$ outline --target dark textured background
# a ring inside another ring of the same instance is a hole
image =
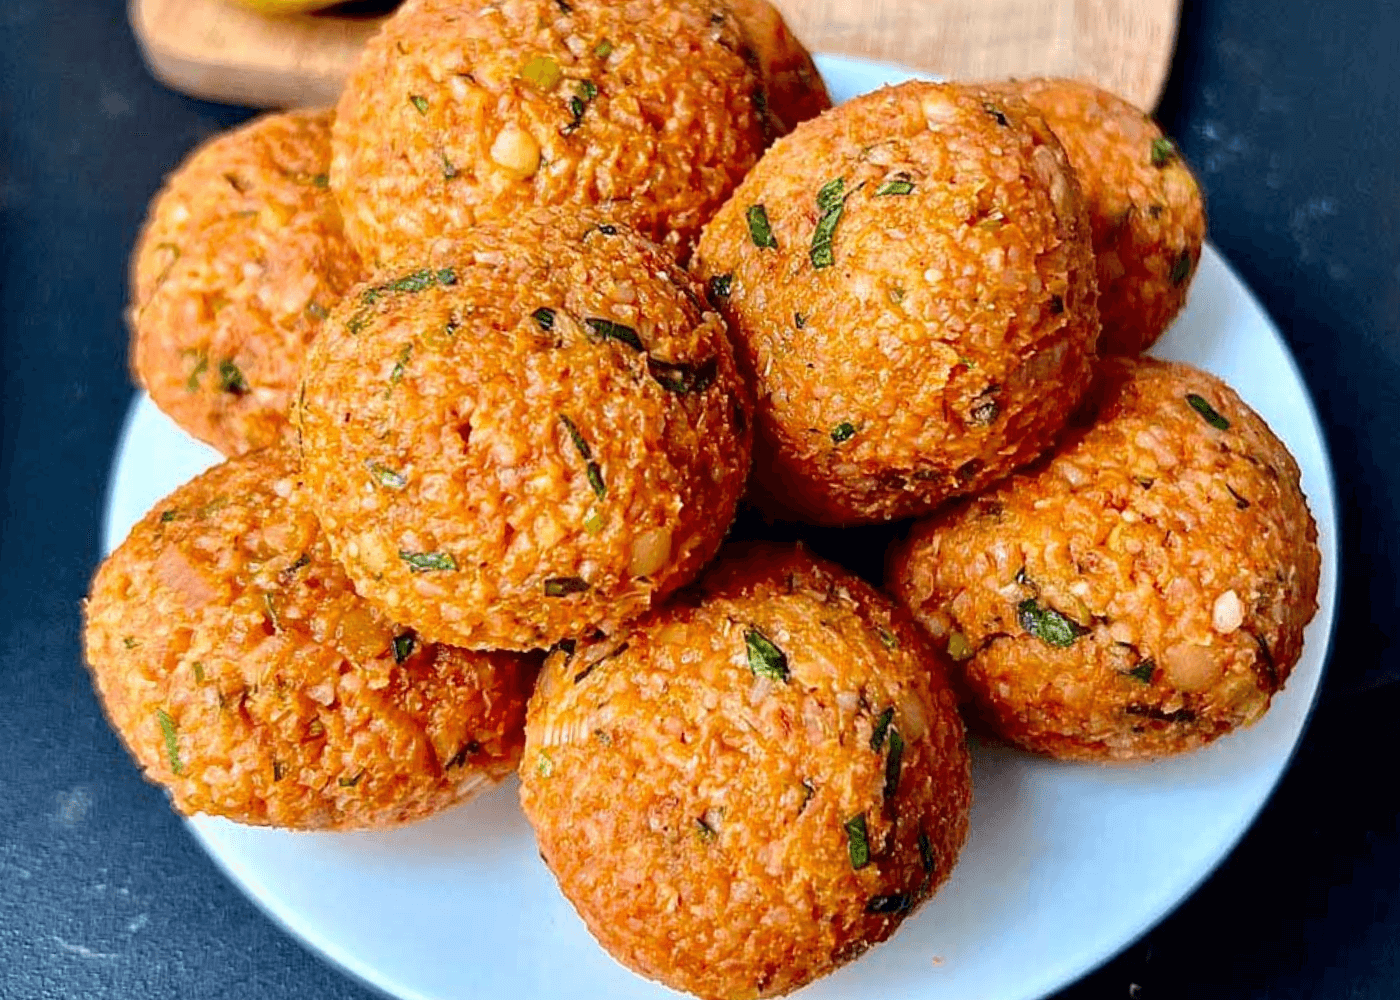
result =
[[[192,144],[247,117],[247,112],[195,102],[162,89],[143,70],[118,0],[2,0],[0,14],[0,477],[4,487],[0,555],[0,998],[365,998],[369,992],[323,964],[269,922],[216,871],[154,789],[144,783],[102,718],[79,657],[79,602],[99,555],[99,519],[116,434],[133,392],[124,375],[125,262],[147,199]],[[1214,0],[1187,5],[1175,67],[1160,114],[1205,183],[1213,238],[1275,317],[1300,361],[1328,431],[1342,513],[1344,594],[1324,696],[1297,760],[1259,820],[1224,866],[1170,918],[1100,971],[1062,993],[1061,999],[1202,997],[1391,999],[1400,995],[1400,791],[1391,726],[1400,711],[1400,665],[1391,642],[1397,624],[1400,372],[1400,69],[1400,4],[1317,4],[1310,0]]]

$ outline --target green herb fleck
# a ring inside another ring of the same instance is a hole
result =
[[[205,673],[202,661],[194,661],[192,665],[192,669],[196,682],[201,683],[205,680]]]
[[[183,766],[179,754],[177,726],[173,719],[162,709],[158,709],[156,713],[158,722],[163,734],[164,744],[171,769],[175,775],[183,775]]]
[[[787,682],[790,674],[786,655],[759,628],[753,627],[745,631],[744,635],[750,669],[755,675],[778,681]]]
[[[568,105],[572,118],[571,122],[563,129],[567,133],[573,132],[581,126],[588,105],[598,94],[597,86],[589,79],[579,81],[577,94],[569,99]]]
[[[1163,167],[1175,158],[1177,151],[1173,142],[1169,138],[1161,137],[1153,140],[1151,144],[1151,164],[1156,167]]]
[[[393,651],[396,664],[402,664],[411,656],[416,646],[416,636],[411,630],[393,637]]]
[[[708,843],[714,842],[718,836],[717,831],[709,825],[703,817],[695,819],[696,830],[697,834],[702,841]]]
[[[880,626],[876,626],[876,631],[879,638],[883,645],[889,650],[893,650],[899,648],[899,641],[897,636],[890,630]]]
[[[888,707],[878,715],[873,726],[870,741],[871,749],[876,752],[881,751],[894,715],[894,707]]]
[[[424,268],[366,290],[361,295],[361,302],[367,306],[372,305],[386,294],[407,293],[417,293],[437,285],[449,286],[455,284],[457,280],[456,272],[450,268],[438,269]]]
[[[1229,421],[1213,408],[1202,396],[1193,393],[1185,395],[1185,398],[1189,405],[1212,427],[1223,431],[1229,429],[1230,425]]]
[[[1189,251],[1183,250],[1175,262],[1170,275],[1170,279],[1174,285],[1181,285],[1190,275],[1192,267],[1192,260]]]
[[[554,763],[547,751],[541,750],[538,754],[535,767],[535,772],[538,777],[543,778],[550,778],[554,772]]]
[[[572,420],[561,413],[558,418],[566,429],[575,448],[583,459],[585,463],[588,481],[594,493],[600,500],[606,498],[606,486],[603,480],[600,467],[593,459],[591,448],[588,443]]]
[[[358,335],[369,323],[372,318],[371,310],[366,307],[358,310],[345,322],[345,329],[352,335]]]
[[[884,799],[892,799],[897,793],[901,775],[902,759],[904,744],[902,737],[897,728],[892,727],[889,731],[888,748],[885,771],[885,781],[883,791]]]
[[[174,509],[164,510],[159,519],[161,523],[169,523],[180,519],[180,512]]]
[[[806,327],[808,320],[807,316],[800,312],[794,312],[794,326],[800,331]]]
[[[756,247],[763,248],[778,249],[778,244],[773,233],[764,205],[757,204],[749,207],[746,212],[746,217],[749,233],[752,241]]]
[[[685,364],[672,364],[648,356],[648,370],[653,379],[666,390],[680,395],[702,392],[712,384],[717,374],[717,358],[712,357],[696,366]]]
[[[613,43],[608,39],[604,38],[594,48],[593,53],[596,58],[605,59],[613,53],[614,47]]]
[[[842,422],[832,429],[830,433],[830,438],[834,444],[840,444],[852,438],[856,434],[856,429],[852,423],[848,422]]]
[[[629,346],[638,351],[643,351],[644,347],[635,329],[625,325],[611,320],[600,318],[586,318],[585,323],[596,335],[604,339],[614,339]]]
[[[375,481],[385,488],[396,490],[401,490],[405,488],[407,481],[404,475],[384,465],[368,459],[365,464]]]
[[[230,359],[225,359],[219,363],[218,370],[219,386],[222,391],[238,396],[246,394],[249,388],[243,374],[237,365]]]
[[[834,265],[833,241],[835,232],[844,211],[845,200],[844,191],[844,179],[838,177],[822,187],[817,196],[817,206],[822,212],[813,234],[809,256],[815,269],[824,269]]]
[[[870,852],[865,812],[845,822],[844,827],[847,840],[849,858],[853,870],[860,870],[870,863]]]
[[[819,191],[816,198],[818,208],[824,212],[840,205],[844,200],[844,178],[838,177],[825,184]]]
[[[712,299],[726,299],[730,297],[732,289],[733,273],[713,276],[708,280],[708,290]]]
[[[872,896],[868,901],[866,907],[866,913],[874,915],[881,914],[896,914],[905,912],[911,907],[912,901],[909,895],[902,893]]]
[[[1090,631],[1054,609],[1040,607],[1035,599],[1027,599],[1018,604],[1018,620],[1024,630],[1050,645],[1063,648],[1070,646],[1082,636]]]
[[[123,638],[123,644],[126,649],[131,650],[136,648],[140,645],[139,641],[132,636],[127,636]]]
[[[420,115],[426,115],[430,104],[424,96],[414,94],[409,97],[410,102]]]
[[[196,363],[186,382],[186,389],[190,392],[197,392],[200,386],[200,378],[208,370],[208,360],[207,355],[203,350],[196,352]]]
[[[549,597],[562,597],[587,591],[592,588],[589,583],[578,577],[556,577],[545,580],[544,585],[544,594]]]
[[[956,662],[961,662],[970,658],[973,654],[973,650],[966,636],[961,631],[953,630],[949,633],[947,648],[948,655]]]
[[[445,152],[441,151],[439,153],[441,164],[441,168],[444,180],[450,181],[456,179],[459,175],[459,170],[453,161],[447,156]]]
[[[434,552],[418,553],[400,550],[399,557],[408,564],[411,573],[435,571],[452,571],[458,568],[452,555],[444,552]]]
[[[305,309],[306,313],[316,320],[323,321],[328,317],[329,311],[319,303],[315,301],[310,301]]]
[[[554,310],[546,307],[542,307],[532,312],[532,318],[542,332],[552,332],[555,323],[556,315]]]
[[[329,175],[325,173],[318,173],[312,177],[311,182],[314,187],[321,189],[326,189],[329,185]]]
[[[1143,683],[1151,684],[1156,668],[1155,661],[1151,659],[1145,659],[1128,671],[1128,675],[1133,677]]]
[[[395,385],[401,382],[406,372],[406,366],[412,354],[413,345],[409,343],[403,346],[398,356],[395,364],[389,376],[389,381],[391,385]]]
[[[907,196],[913,193],[915,186],[908,173],[898,172],[885,181],[874,193],[874,197]]]
[[[563,78],[563,73],[556,61],[548,56],[536,55],[527,61],[520,72],[520,78],[542,93],[548,93],[554,90]]]
[[[341,778],[337,780],[340,787],[351,788],[357,786],[363,777],[365,772],[362,770],[350,778]]]

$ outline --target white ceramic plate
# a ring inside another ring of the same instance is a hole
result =
[[[1338,549],[1333,486],[1321,431],[1300,374],[1275,327],[1219,254],[1206,247],[1187,308],[1153,353],[1192,363],[1224,377],[1268,422],[1297,458],[1324,552],[1318,613],[1307,631],[1302,660],[1263,721],[1194,755],[1144,767],[1107,769],[1050,762],[999,748],[974,746],[974,801],[969,842],[949,882],[891,941],[803,992],[804,1000],[860,996],[894,1000],[1029,1000],[1054,991],[1105,960],[1159,920],[1209,874],[1243,834],[1289,762],[1318,689],[1333,622]],[[299,834],[248,828],[204,816],[190,821],[191,830],[236,884],[294,935],[353,974],[404,1000],[505,996],[655,998],[675,996],[615,965],[590,937],[539,858],[513,782],[441,817],[393,833]],[[110,550],[159,498],[219,458],[190,439],[141,396],[132,407],[115,459],[104,541]],[[893,67],[825,57],[818,60],[837,101],[908,76]]]

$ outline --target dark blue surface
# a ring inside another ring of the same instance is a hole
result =
[[[80,602],[98,558],[100,514],[113,445],[132,391],[124,373],[126,260],[140,217],[161,178],[196,141],[245,118],[248,112],[191,101],[160,88],[141,67],[120,0],[3,0],[0,9],[0,476],[4,491],[0,546],[0,998],[365,998],[372,994],[307,953],[242,898],[197,847],[156,790],[144,783],[102,717],[79,655]],[[1062,1000],[1108,997],[1393,998],[1400,995],[1400,781],[1395,776],[1394,722],[1400,707],[1400,660],[1391,642],[1397,628],[1400,479],[1400,171],[1400,5],[1328,5],[1297,1],[1215,0],[1189,6],[1161,117],[1199,171],[1207,193],[1213,238],[1275,317],[1299,359],[1322,414],[1335,464],[1344,538],[1342,609],[1323,702],[1297,760],[1264,814],[1226,865],[1167,921],[1100,971],[1063,993]]]

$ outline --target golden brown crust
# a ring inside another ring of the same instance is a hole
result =
[[[624,227],[557,210],[525,218],[510,232],[483,229],[430,249],[359,288],[335,311],[308,358],[300,415],[305,470],[313,502],[335,552],[364,595],[432,639],[472,647],[529,649],[616,626],[695,577],[718,549],[748,475],[751,399],[738,374],[722,319],[706,309],[692,281],[665,252]]]
[[[360,275],[359,260],[344,239],[339,214],[328,188],[330,111],[303,111],[264,116],[197,149],[170,177],[152,204],[132,259],[131,362],[136,377],[159,407],[191,434],[228,454],[238,454],[275,444],[288,436],[287,413],[299,376],[303,355],[326,313]]]
[[[1100,353],[1129,355],[1143,352],[1159,338],[1182,308],[1199,259],[1207,227],[1200,188],[1180,153],[1151,118],[1127,102],[1089,83],[1064,79],[1034,79],[995,86],[1022,97],[1042,116],[1062,143],[1077,174],[1089,211],[1097,269],[1101,326]]]
[[[1098,331],[1088,227],[1072,172],[1050,130],[1016,102],[958,86],[912,82],[854,99],[777,142],[703,233],[695,267],[711,284],[735,334],[741,360],[756,381],[758,396],[757,488],[766,503],[818,523],[843,524],[891,519],[927,512],[950,496],[977,491],[1039,454],[1052,440],[1088,385]],[[824,267],[813,249],[825,210],[817,200],[839,178],[844,201]],[[749,215],[762,206],[777,248],[759,246]]]
[[[757,159],[765,144],[765,125],[754,98],[761,80],[742,58],[743,37],[727,5],[719,0],[570,0],[522,0],[492,5],[451,0],[409,0],[368,43],[339,102],[330,182],[345,211],[348,236],[369,260],[420,240],[459,235],[479,223],[503,223],[528,206],[600,207],[674,250],[686,251],[703,224]]]
[[[940,658],[901,609],[857,578],[794,547],[760,545],[731,548],[693,591],[605,640],[550,655],[530,706],[520,796],[548,865],[594,935],[615,958],[642,975],[705,998],[776,996],[837,968],[893,933],[901,921],[947,878],[966,835],[970,793],[969,764],[962,727]],[[784,654],[787,677],[757,675],[750,666],[748,633],[756,629]],[[854,869],[847,823],[864,816],[870,863]],[[877,747],[873,743],[880,716],[892,709]],[[889,765],[897,742],[900,765]]]
[[[762,75],[768,110],[773,116],[778,134],[786,134],[802,122],[815,117],[832,107],[830,96],[809,52],[791,31],[779,11],[766,0],[730,0],[734,13],[757,56]]]
[[[921,523],[891,559],[890,587],[953,658],[977,710],[1000,735],[1029,749],[1060,757],[1099,760],[1149,759],[1193,749],[1261,716],[1301,655],[1303,629],[1315,612],[1320,561],[1315,526],[1302,493],[1296,463],[1266,425],[1219,379],[1187,366],[1148,359],[1104,359],[1094,424],[1076,430],[1050,461],[945,514]]]
[[[286,452],[264,451],[228,461],[180,488],[154,508],[98,570],[86,606],[85,652],[108,716],[149,779],[167,788],[176,808],[185,814],[208,813],[251,824],[303,829],[383,828],[421,818],[462,801],[508,776],[518,759],[534,662],[512,654],[473,652],[425,643],[386,619],[355,594],[308,510],[299,504],[294,458]]]

